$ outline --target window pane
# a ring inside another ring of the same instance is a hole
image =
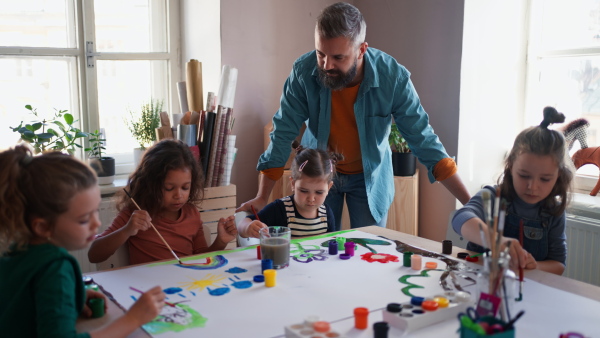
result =
[[[164,101],[163,109],[168,108],[168,102],[164,99],[168,97],[168,61],[113,61],[99,60],[97,64],[98,78],[98,96],[100,119],[100,126],[106,130],[107,152],[112,154],[123,153],[132,153],[134,148],[139,147],[138,143],[133,139],[124,119],[129,117],[129,110],[139,111],[141,106],[151,99]]]
[[[600,123],[600,57],[585,57],[573,58],[553,58],[545,59],[541,62],[540,85],[540,104],[555,106],[557,110],[565,114],[567,123],[580,117],[589,120],[590,126],[587,131],[587,146],[598,146],[600,140],[598,134]],[[598,175],[598,168],[591,166],[583,166],[577,173],[588,173],[594,175]],[[575,142],[571,154],[580,148],[579,142]],[[538,119],[542,116],[540,112]]]
[[[0,149],[15,145],[19,139],[18,133],[12,132],[8,127],[17,127],[21,121],[30,122],[38,119],[23,107],[28,104],[37,109],[42,118],[53,118],[55,110],[67,110],[78,119],[76,92],[77,85],[76,76],[76,61],[74,57],[63,57],[59,58],[21,57],[16,58],[0,57],[0,90],[3,98],[0,102],[0,124],[1,128],[0,137]]]
[[[576,1],[554,0],[545,0],[543,6],[542,43],[544,49],[559,49],[589,47],[600,46],[600,0],[582,0]]]
[[[164,1],[154,0],[131,0],[127,1],[117,0],[94,1],[96,32],[96,51],[101,52],[166,52],[166,36],[166,5]]]
[[[58,0],[47,1],[39,0],[24,1],[4,0],[0,0],[0,46],[54,47],[57,48],[75,48],[74,18],[72,1]]]

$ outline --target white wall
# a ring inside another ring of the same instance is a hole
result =
[[[205,105],[208,91],[218,93],[221,73],[221,44],[220,21],[220,1],[216,0],[183,0],[180,7],[181,15],[181,30],[182,48],[181,53],[182,71],[179,81],[185,81],[186,77],[186,63],[191,59],[196,59],[202,63],[204,100]],[[179,109],[175,112],[180,113]]]
[[[314,25],[317,15],[323,7],[336,2],[331,0],[252,0],[221,0],[221,23],[222,63],[238,68],[238,78],[234,111],[235,123],[232,133],[237,135],[237,144],[238,152],[232,172],[232,183],[237,185],[237,197],[238,205],[256,196],[258,184],[258,174],[256,167],[259,155],[264,151],[263,140],[263,129],[277,111],[284,82],[290,72],[294,60],[302,54],[314,49]]]

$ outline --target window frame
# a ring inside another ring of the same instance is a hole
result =
[[[0,55],[5,56],[22,57],[26,56],[35,57],[76,57],[76,80],[72,89],[71,113],[78,117],[81,129],[87,131],[93,131],[101,128],[98,98],[97,73],[97,67],[88,67],[88,55],[95,64],[100,60],[167,60],[168,70],[167,97],[164,104],[165,110],[173,112],[179,111],[178,101],[177,84],[182,73],[180,30],[180,1],[158,0],[149,0],[149,3],[155,2],[163,4],[166,11],[166,17],[167,33],[165,37],[166,41],[166,52],[122,52],[116,53],[98,52],[92,47],[91,54],[86,53],[88,41],[96,45],[95,37],[94,0],[70,0],[68,6],[69,15],[73,14],[75,22],[74,31],[76,45],[72,48],[35,47],[5,46],[0,46]],[[117,175],[129,173],[134,169],[133,156],[129,154],[106,154],[116,158],[117,166]],[[86,158],[82,150],[75,154],[80,158]]]
[[[568,48],[544,49],[541,44],[542,20],[542,13],[543,0],[529,0],[529,23],[528,40],[526,62],[526,66],[527,74],[526,78],[525,121],[535,121],[539,120],[540,112],[539,105],[535,96],[535,92],[538,85],[541,71],[540,66],[543,59],[554,58],[563,58],[593,56],[600,56],[600,47]],[[589,193],[594,187],[599,180],[599,176],[578,172],[575,173],[573,182],[574,192]]]

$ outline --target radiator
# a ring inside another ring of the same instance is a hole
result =
[[[567,256],[566,270],[563,275],[564,276],[594,285],[600,286],[600,220],[572,214],[567,214],[566,230],[568,255]]]
[[[101,225],[97,233],[100,233],[110,225],[115,217],[117,213],[115,205],[115,200],[112,198],[103,198],[100,205],[99,210],[99,216]],[[92,272],[98,270],[95,264],[89,262],[88,255],[88,247],[83,249],[74,251],[70,251],[70,254],[74,256],[77,260],[83,273]]]

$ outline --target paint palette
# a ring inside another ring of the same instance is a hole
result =
[[[442,294],[436,295],[430,298],[416,297],[412,297],[410,302],[401,304],[395,303],[390,303],[383,311],[383,320],[387,322],[390,326],[405,331],[412,331],[447,320],[454,318],[461,312],[465,312],[468,306],[472,306],[471,296],[465,292],[446,291]]]
[[[324,321],[319,321],[317,316],[310,316],[305,319],[304,323],[295,324],[291,325],[285,327],[285,337],[288,338],[346,338],[338,332],[332,330],[329,323]]]

